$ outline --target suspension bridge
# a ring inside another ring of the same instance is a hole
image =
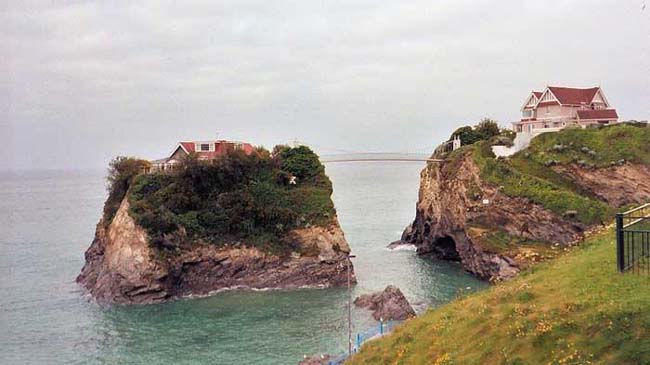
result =
[[[444,160],[426,157],[426,155],[413,155],[398,153],[384,153],[379,152],[375,153],[344,154],[340,155],[325,155],[321,156],[321,163],[342,163],[365,162],[441,162]]]
[[[364,152],[340,149],[329,147],[325,147],[303,142],[296,139],[291,143],[295,146],[303,145],[307,146],[321,154],[320,159],[322,163],[349,163],[372,162],[443,162],[443,160],[431,157],[431,152],[434,148],[425,148],[404,152]],[[322,153],[326,151],[335,153]]]

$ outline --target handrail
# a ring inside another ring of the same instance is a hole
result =
[[[628,211],[621,213],[622,215],[626,215],[645,208],[650,208],[650,203],[648,203],[643,205],[642,205],[638,207],[632,209]]]

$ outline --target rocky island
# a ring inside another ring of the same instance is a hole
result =
[[[611,220],[617,208],[646,201],[650,195],[650,128],[632,123],[585,129],[567,129],[554,133],[545,133],[533,139],[529,147],[508,158],[496,158],[490,147],[513,137],[489,125],[473,127],[473,131],[489,130],[483,140],[473,141],[450,153],[433,155],[442,162],[429,162],[422,171],[415,221],[404,230],[401,242],[416,245],[418,253],[441,259],[461,262],[465,270],[485,279],[502,280],[512,278],[522,269],[536,262],[552,258],[581,241],[585,232]],[[452,139],[468,129],[461,128],[453,135]]]
[[[317,155],[305,146],[293,148],[278,145],[272,153],[259,147],[252,152],[232,151],[217,159],[205,161],[190,153],[174,171],[151,171],[149,161],[121,157],[112,161],[109,171],[109,195],[93,241],[85,254],[85,264],[76,280],[100,303],[137,304],[153,303],[194,295],[207,295],[216,291],[235,288],[293,288],[342,286],[347,284],[347,263],[350,250],[339,224],[331,197],[332,186]]]

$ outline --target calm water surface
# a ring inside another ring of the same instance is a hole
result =
[[[224,292],[208,298],[196,298],[149,306],[100,308],[73,282],[83,264],[83,253],[92,240],[105,196],[103,171],[43,172],[0,173],[0,364],[78,363],[133,364],[296,364],[304,355],[322,352],[337,353],[346,349],[346,291],[341,289],[251,292]],[[354,289],[353,296],[381,289],[389,284],[399,285],[411,302],[435,306],[452,299],[459,288],[479,289],[486,285],[465,274],[457,264],[433,262],[417,257],[410,251],[391,252],[385,249],[386,244],[399,238],[402,229],[413,220],[421,163],[394,163],[329,164],[327,171],[334,183],[334,199],[342,226],[356,258],[354,263],[359,283]],[[353,316],[355,329],[362,331],[376,324],[367,312],[355,309]]]

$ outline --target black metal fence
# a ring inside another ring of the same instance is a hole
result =
[[[620,272],[629,272],[650,274],[650,203],[644,205],[626,212],[617,214],[616,219],[617,262],[617,267]]]

